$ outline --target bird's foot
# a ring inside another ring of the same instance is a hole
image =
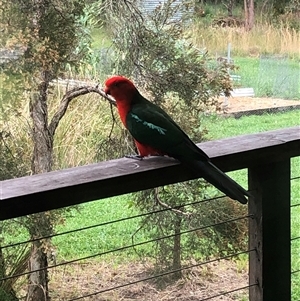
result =
[[[141,161],[143,158],[142,156],[138,155],[127,155],[124,157],[131,159],[133,159]]]

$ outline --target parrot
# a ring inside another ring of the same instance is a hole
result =
[[[150,156],[168,156],[176,159],[183,164],[187,166],[196,173],[198,173],[207,181],[213,185],[222,192],[232,199],[236,200],[243,204],[247,203],[250,193],[224,173],[211,162],[207,154],[198,147],[179,126],[162,108],[146,99],[129,79],[123,76],[116,75],[105,80],[104,94],[112,96],[115,100],[120,119],[127,130],[129,131],[133,138],[139,154],[135,157],[141,160],[145,157]]]

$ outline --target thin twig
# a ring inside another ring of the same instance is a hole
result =
[[[167,204],[161,201],[159,197],[159,193],[158,189],[159,189],[158,187],[154,189],[154,195],[156,202],[162,206],[163,207],[169,209],[177,214],[183,215],[189,217],[192,215],[192,214],[188,212],[184,212],[180,210],[173,208]]]
[[[114,99],[106,94],[102,89],[98,88],[98,86],[92,87],[94,86],[83,86],[81,87],[77,87],[68,91],[67,92],[63,97],[60,103],[60,105],[58,109],[54,115],[49,125],[49,131],[51,135],[54,135],[60,121],[63,117],[65,114],[70,102],[75,98],[79,96],[80,96],[93,92],[98,94],[104,98],[109,101],[110,104],[115,105],[116,105],[116,103]]]
[[[152,216],[148,215],[150,216],[146,216],[146,217],[142,222],[142,223],[135,231],[131,236],[132,247],[135,253],[140,257],[142,257],[138,252],[136,246],[136,244],[134,240],[135,235],[142,229],[150,218]]]
[[[115,124],[117,124],[117,122],[114,115],[113,106],[111,102],[110,103],[110,108],[112,119],[113,120],[110,132],[108,136],[108,139],[111,140],[111,138]]]

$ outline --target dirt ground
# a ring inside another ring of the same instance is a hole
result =
[[[300,108],[300,100],[290,100],[271,98],[244,97],[231,97],[226,100],[224,96],[219,99],[223,113],[232,114],[239,112],[243,112],[247,115],[247,112],[255,110],[256,111],[266,109],[270,111],[278,109],[282,109],[287,108],[292,106],[296,106]]]
[[[237,291],[223,295],[223,293],[239,288],[247,286],[248,277],[246,269],[239,268],[233,261],[224,260],[193,268],[183,272],[183,278],[174,282],[166,282],[165,279],[155,280],[139,281],[152,276],[152,267],[147,263],[142,263],[118,264],[99,262],[95,263],[77,264],[69,265],[63,268],[57,269],[51,272],[50,277],[50,292],[52,301],[72,300],[85,295],[86,297],[78,300],[101,301],[156,301],[160,300],[165,301],[195,301],[208,300],[221,301],[246,300],[247,296],[247,289]],[[119,288],[112,290],[113,286]],[[211,296],[216,296],[211,300]]]

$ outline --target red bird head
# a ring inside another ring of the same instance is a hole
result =
[[[113,76],[105,81],[105,93],[111,95],[116,101],[117,106],[120,117],[122,121],[126,128],[126,117],[131,108],[133,102],[136,97],[139,93],[132,82],[128,79],[124,77],[120,76]]]
[[[124,101],[130,102],[133,98],[134,94],[136,94],[137,90],[132,82],[128,79],[122,76],[113,76],[105,81],[105,93],[111,95],[117,102]]]

